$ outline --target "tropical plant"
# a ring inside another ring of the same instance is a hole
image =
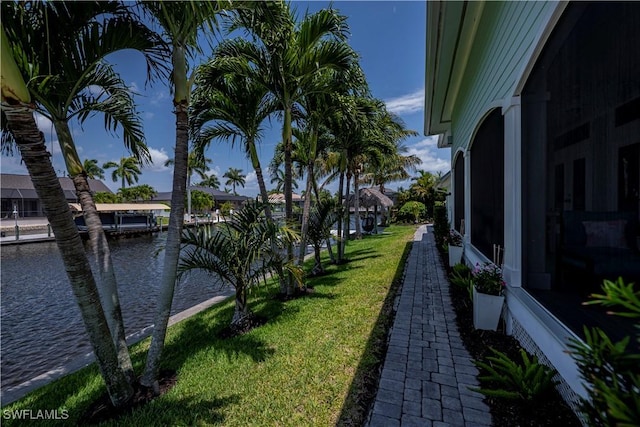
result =
[[[314,258],[315,262],[311,272],[313,275],[324,274],[324,269],[321,260],[321,249],[322,243],[330,237],[330,229],[337,219],[336,204],[335,200],[331,198],[327,198],[320,200],[312,210],[309,219],[308,238],[314,248]]]
[[[110,131],[121,130],[124,145],[139,159],[145,161],[149,159],[140,120],[129,88],[105,59],[109,54],[124,49],[135,49],[142,53],[150,70],[159,70],[158,74],[149,72],[147,77],[156,76],[165,70],[160,65],[164,59],[162,41],[144,25],[132,18],[129,9],[120,2],[111,1],[78,3],[58,2],[2,2],[2,18],[10,37],[23,78],[30,83],[28,87],[34,100],[37,111],[53,123],[68,173],[72,180],[87,224],[91,245],[96,256],[101,299],[113,337],[118,347],[119,359],[131,381],[135,380],[126,342],[114,270],[109,247],[69,125],[70,121],[75,119],[82,124],[96,113],[104,115],[105,128]]]
[[[316,90],[314,77],[328,68],[347,70],[356,58],[356,54],[346,43],[347,29],[346,18],[332,9],[323,9],[313,14],[307,14],[297,23],[287,2],[260,2],[257,7],[247,10],[241,10],[236,14],[232,29],[243,28],[248,30],[252,39],[238,38],[223,41],[220,45],[217,57],[227,72],[247,76],[268,89],[282,114],[283,121],[282,138],[284,145],[284,174],[285,220],[291,224],[293,220],[292,183],[292,153],[293,149],[292,132],[293,112],[302,95]],[[282,290],[291,295],[294,290],[291,276]],[[293,245],[288,245],[287,250],[287,260],[293,260]]]
[[[144,184],[136,186],[127,188],[122,188],[118,190],[118,194],[123,201],[146,201],[150,200],[157,195],[157,191],[151,186],[147,184]]]
[[[144,372],[140,381],[145,386],[152,387],[155,393],[159,393],[158,374],[175,287],[179,258],[184,215],[184,202],[188,168],[188,111],[192,80],[188,76],[189,67],[188,58],[190,52],[200,52],[199,30],[207,25],[210,31],[206,34],[213,35],[215,13],[220,10],[219,3],[203,1],[181,1],[179,2],[140,2],[141,6],[149,19],[159,27],[166,42],[170,46],[171,66],[171,77],[169,83],[173,97],[173,105],[176,116],[176,138],[174,154],[174,166],[172,186],[171,208],[165,248],[165,260],[158,298],[153,331]]]
[[[419,222],[421,218],[423,218],[426,212],[425,204],[415,201],[409,201],[403,205],[400,209],[398,213],[398,218],[401,220],[411,220],[415,223]]]
[[[479,392],[489,397],[520,400],[526,402],[542,399],[559,383],[554,378],[557,374],[556,370],[538,362],[538,358],[534,355],[531,359],[523,348],[519,350],[522,360],[521,364],[511,359],[505,354],[495,349],[490,347],[493,356],[487,356],[484,361],[474,361],[475,365],[487,373],[479,375],[479,380],[484,384],[479,388],[471,388],[471,390]]]
[[[261,196],[265,202],[268,198],[262,167],[259,159],[257,147],[263,133],[262,123],[272,114],[275,108],[274,103],[269,101],[268,90],[253,79],[245,76],[230,73],[224,74],[216,67],[215,50],[212,59],[198,68],[196,74],[196,86],[193,97],[191,128],[196,149],[203,150],[215,139],[227,140],[233,146],[238,139],[255,172]],[[267,218],[272,218],[270,205],[266,204],[265,211]]]
[[[438,250],[442,251],[447,240],[448,235],[451,228],[447,216],[446,206],[437,204],[434,207],[434,227],[433,225],[435,239]]]
[[[237,196],[236,188],[236,184],[244,188],[246,181],[246,175],[243,175],[241,169],[234,168],[230,167],[228,171],[223,174],[223,177],[228,179],[226,180],[225,185],[232,185],[233,194]]]
[[[14,55],[21,55],[19,47],[12,48],[6,35],[3,23],[0,27],[1,79],[2,111],[3,120],[17,145],[56,238],[57,244],[94,353],[112,403],[116,407],[125,405],[134,394],[128,378],[119,362],[116,348],[112,339],[108,323],[100,302],[100,295],[85,251],[66,198],[52,164],[50,155],[47,151],[43,135],[37,127],[33,113],[36,108],[20,70],[14,59]]]
[[[210,175],[205,178],[201,182],[197,184],[197,186],[214,188],[218,190],[221,184],[219,179],[217,175],[213,174]]]
[[[250,202],[237,211],[231,219],[215,226],[208,226],[194,230],[187,230],[182,240],[186,247],[179,265],[180,276],[191,270],[198,269],[204,270],[216,275],[226,284],[233,286],[235,290],[235,309],[231,325],[240,328],[251,314],[247,301],[248,291],[260,283],[268,273],[276,274],[285,269],[293,274],[301,282],[301,270],[290,264],[284,266],[281,253],[284,244],[289,240],[293,241],[297,237],[293,231],[285,227],[278,227],[274,222],[263,219],[264,205],[257,202]]]
[[[129,157],[123,157],[117,162],[111,161],[104,163],[103,168],[106,169],[113,169],[111,176],[113,182],[117,182],[120,178],[121,182],[121,189],[125,189],[126,187],[125,183],[131,185],[138,182],[141,173],[140,166],[140,161],[135,157],[131,156]]]
[[[569,346],[573,357],[577,364],[580,375],[587,385],[587,398],[581,400],[580,409],[590,426],[621,426],[628,427],[640,425],[640,374],[637,367],[640,362],[640,354],[636,351],[640,345],[640,323],[635,323],[637,345],[634,351],[629,345],[631,337],[627,336],[618,342],[612,342],[605,332],[598,328],[584,328],[584,341],[572,340]],[[595,304],[610,307],[618,307],[618,311],[608,313],[633,319],[640,319],[640,291],[634,291],[634,283],[626,284],[621,277],[616,281],[604,280],[602,288],[603,294],[591,294],[592,300],[584,304]]]
[[[122,198],[119,194],[115,194],[108,192],[98,192],[94,193],[93,198],[95,203],[120,203],[122,202]]]
[[[450,277],[450,282],[454,285],[463,289],[467,291],[469,296],[469,300],[472,301],[473,299],[473,284],[472,271],[469,267],[462,263],[458,263],[453,266]]]
[[[202,191],[196,190],[191,191],[191,200],[193,208],[197,211],[210,210],[214,204],[214,200],[213,196],[208,193]]]
[[[447,239],[447,243],[452,246],[462,246],[462,238],[461,234],[454,229],[449,229],[449,234]]]
[[[85,159],[83,162],[83,168],[89,179],[104,179],[105,177],[103,169],[98,166],[98,160],[94,159]]]
[[[505,285],[502,275],[502,269],[493,263],[486,262],[481,265],[477,263],[472,272],[474,286],[478,292],[490,295],[494,295],[497,296],[502,295]]]

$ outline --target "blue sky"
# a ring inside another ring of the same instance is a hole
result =
[[[399,115],[410,129],[416,130],[421,135],[408,139],[405,143],[409,148],[409,153],[418,155],[424,163],[418,168],[432,172],[449,170],[449,149],[437,149],[434,138],[423,136],[426,22],[426,1],[335,1],[332,5],[347,17],[350,30],[350,45],[361,55],[361,63],[374,96],[385,101],[389,110]],[[145,67],[140,55],[134,52],[128,51],[114,54],[108,58],[136,94],[136,101],[143,120],[146,138],[154,163],[143,170],[138,184],[149,184],[159,191],[171,191],[172,169],[164,166],[166,160],[173,157],[173,148],[175,141],[175,117],[172,113],[172,99],[167,87],[159,84],[145,88]],[[102,116],[94,116],[82,126],[75,122],[70,123],[82,158],[98,159],[99,164],[128,155],[119,137],[104,130]],[[225,180],[222,175],[230,167],[240,168],[247,177],[246,187],[236,189],[241,194],[254,197],[258,192],[255,173],[239,147],[232,148],[228,143],[214,141],[205,155],[212,160],[209,173],[217,173],[223,185]],[[281,138],[280,122],[273,121],[259,147],[262,165],[265,170],[272,157],[274,147]],[[38,117],[38,123],[53,154],[54,166],[60,176],[66,174],[55,133],[45,118]],[[19,156],[11,157],[2,156],[1,169],[3,173],[26,173],[26,169],[21,165]],[[329,5],[327,1],[292,2],[301,16],[307,8],[312,12]],[[105,184],[115,192],[120,183],[110,179],[110,171],[106,171]],[[388,183],[387,188],[407,187],[411,182]],[[335,191],[336,183],[328,188]],[[200,179],[193,176],[193,183]]]

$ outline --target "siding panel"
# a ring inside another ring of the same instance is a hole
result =
[[[491,108],[500,105],[503,100],[511,97],[520,77],[520,73],[540,32],[540,28],[545,24],[544,19],[548,11],[556,7],[555,2],[487,2],[464,76],[452,123],[453,144],[452,154],[460,147],[467,148],[482,118]]]

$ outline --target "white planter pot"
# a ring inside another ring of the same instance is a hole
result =
[[[449,266],[452,267],[456,264],[460,263],[462,258],[463,248],[462,246],[456,246],[448,245]]]
[[[496,331],[501,314],[504,301],[504,296],[496,296],[477,292],[475,287],[473,287],[473,308],[474,328],[477,329]]]

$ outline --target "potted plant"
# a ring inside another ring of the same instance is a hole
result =
[[[461,262],[463,250],[462,241],[462,236],[455,229],[451,229],[447,238],[448,247],[449,265],[451,267]]]
[[[504,301],[503,291],[505,286],[502,276],[502,272],[500,268],[494,264],[490,263],[486,263],[481,266],[477,264],[472,273],[473,279],[473,306],[474,328],[486,330],[496,330],[498,325]]]

